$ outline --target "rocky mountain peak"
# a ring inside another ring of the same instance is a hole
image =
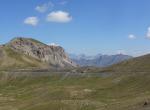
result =
[[[67,54],[66,54],[64,49],[60,46],[47,45],[37,40],[30,38],[17,37],[17,38],[12,39],[7,45],[13,49],[13,50],[17,52],[22,53],[35,58],[44,62],[48,63],[50,65],[61,67],[71,66],[75,66],[75,65],[69,58]]]

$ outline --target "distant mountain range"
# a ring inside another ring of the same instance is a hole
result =
[[[99,54],[95,56],[88,56],[84,54],[77,55],[73,54],[69,54],[70,57],[72,61],[81,66],[92,66],[101,67],[105,67],[121,62],[125,60],[131,59],[133,57],[131,56],[122,54],[110,55],[105,55]]]

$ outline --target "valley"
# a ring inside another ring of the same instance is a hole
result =
[[[0,110],[71,110],[128,110],[146,110],[150,109],[149,100],[150,102],[150,85],[149,87],[150,79],[149,81],[150,76],[149,73],[141,74],[133,75],[135,74],[127,75],[116,75],[108,73],[95,73],[97,74],[91,73],[82,73],[74,74],[62,72],[28,72],[9,72],[3,71],[0,75]],[[144,105],[145,102],[148,105]]]

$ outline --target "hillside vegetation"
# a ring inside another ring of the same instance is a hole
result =
[[[123,74],[123,72],[127,73],[134,72],[150,72],[150,54],[149,54],[147,55],[146,55],[135,58],[125,61],[122,62],[111,66],[107,68],[104,69],[106,70],[115,72],[119,72],[117,73],[122,72]]]
[[[16,52],[9,47],[10,46],[6,46],[0,49],[1,52],[0,53],[1,58],[0,56],[0,68],[1,70],[8,69],[6,70],[11,69],[17,69],[17,68],[19,69],[24,68],[22,69],[30,68],[34,68],[38,67],[43,68],[48,66],[39,60],[23,54]]]
[[[114,76],[113,74],[107,75],[94,74],[74,75],[62,74],[47,72],[49,73],[41,73],[40,75],[37,73],[29,73],[29,72],[25,74],[21,73],[16,74],[11,72],[1,72],[0,81],[0,110],[150,110],[149,100],[150,102],[150,75],[148,74],[120,76]]]

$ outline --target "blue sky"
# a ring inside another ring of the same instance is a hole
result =
[[[52,43],[56,43],[64,47],[66,51],[70,53],[74,53],[78,54],[83,53],[90,55],[99,54],[97,53],[108,54],[124,53],[136,56],[149,53],[150,51],[150,0],[0,0],[0,43],[6,43],[11,39],[18,36],[27,37],[31,37],[39,40],[43,42],[48,44]]]

